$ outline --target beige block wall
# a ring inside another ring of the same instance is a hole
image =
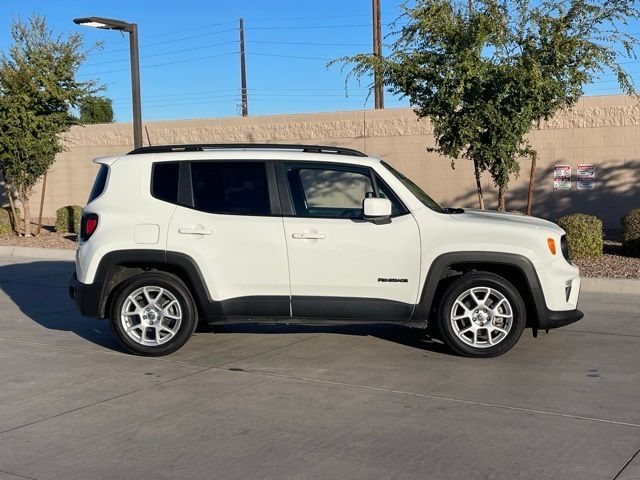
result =
[[[451,169],[451,160],[425,151],[435,143],[429,122],[417,118],[410,108],[341,112],[152,122],[145,122],[152,144],[186,143],[249,142],[297,143],[336,145],[353,148],[379,156],[406,174],[444,205],[467,207],[477,207],[472,163],[459,159]],[[583,97],[573,110],[561,113],[530,133],[530,142],[539,152],[534,214],[551,219],[573,212],[592,213],[602,218],[608,227],[616,227],[622,214],[630,208],[640,206],[640,105],[626,96]],[[49,173],[45,201],[45,216],[53,216],[58,207],[69,204],[82,204],[86,201],[96,169],[91,159],[98,156],[122,154],[132,149],[131,124],[112,124],[74,127],[65,136],[66,151],[59,154]],[[530,161],[523,161],[520,176],[512,181],[507,197],[507,209],[522,211],[525,207],[530,165]],[[594,163],[596,167],[596,190],[578,192],[575,181],[576,166],[580,163]],[[574,182],[570,191],[553,191],[553,165],[565,163],[573,165]],[[489,177],[485,176],[483,183],[488,207],[496,208],[495,190]],[[32,211],[36,214],[41,191],[38,184],[32,198]]]

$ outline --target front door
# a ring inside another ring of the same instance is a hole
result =
[[[292,215],[283,217],[289,262],[293,317],[306,318],[334,318],[368,320],[409,320],[417,298],[420,268],[420,239],[416,221],[384,182],[368,167],[332,163],[303,162],[279,164],[279,180],[285,185]],[[393,206],[391,222],[378,224],[362,219],[362,202],[367,195],[390,198]]]
[[[277,317],[290,315],[290,294],[286,251],[281,214],[274,212],[277,199],[273,164],[259,161],[191,161],[185,166],[191,180],[187,206],[178,206],[170,220],[167,244],[168,256],[174,251],[191,257],[199,268],[210,298],[207,314],[219,316],[270,316]]]

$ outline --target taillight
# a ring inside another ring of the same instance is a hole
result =
[[[82,241],[86,241],[90,238],[97,228],[99,218],[97,214],[93,213],[87,213],[83,215],[81,222],[81,231],[80,236]]]

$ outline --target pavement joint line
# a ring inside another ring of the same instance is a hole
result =
[[[67,414],[72,413],[117,399],[149,389],[157,387],[178,380],[210,370],[215,369],[226,371],[229,369],[221,368],[227,364],[268,353],[273,351],[313,339],[316,337],[306,338],[284,345],[274,348],[236,360],[223,363],[219,365],[197,365],[205,367],[196,371],[162,382],[140,388],[114,396],[73,409],[55,414],[50,416],[8,429],[0,431],[0,435],[6,433],[25,427],[29,426],[62,416]],[[114,354],[124,357],[130,357],[128,354],[116,353]],[[179,363],[171,360],[164,362],[175,363]],[[195,365],[185,362],[179,362],[184,364]],[[26,342],[15,342],[18,343],[28,343]],[[1,337],[0,340],[6,340]],[[148,357],[139,357],[143,359]],[[86,350],[92,352],[94,350]],[[50,346],[46,344],[41,345]]]
[[[275,351],[307,341],[312,340],[317,337],[317,335],[308,338],[304,338],[282,346],[272,348],[265,351],[253,354],[237,359],[228,361],[214,366],[216,368],[220,368],[226,365],[252,358]]]
[[[632,334],[625,334],[609,332],[587,331],[574,330],[566,329],[559,329],[558,332],[575,333],[580,333],[600,335],[608,335],[625,337],[640,338],[640,335]]]
[[[28,282],[14,281],[0,281],[0,285],[6,284],[10,285],[27,286],[31,287],[50,288],[63,288],[67,290],[68,286],[62,285],[52,285],[36,284]]]
[[[477,401],[460,399],[451,397],[398,390],[341,382],[289,375],[275,373],[258,370],[244,369],[239,370],[232,370],[235,372],[255,374],[293,380],[359,389],[423,398],[455,403],[507,410],[525,413],[558,417],[623,426],[635,428],[640,428],[640,424],[585,416],[540,410]]]
[[[23,478],[29,480],[38,480],[36,478],[19,474],[8,471],[1,469],[0,468],[0,473],[3,473],[8,474],[14,476],[18,478]]]
[[[140,388],[114,396],[107,398],[85,405],[36,420],[4,430],[0,431],[0,434],[4,434],[26,427],[30,426],[76,412],[98,405],[106,403],[110,401],[118,399],[146,390],[167,384],[174,381],[183,379],[190,376],[195,375],[214,368],[216,367],[208,367],[192,372],[158,383]]]
[[[233,371],[235,373],[249,373],[257,375],[268,376],[292,380],[353,388],[435,400],[454,403],[515,411],[525,413],[558,417],[637,428],[640,428],[640,424],[620,421],[540,410],[454,398],[437,395],[403,391],[356,384],[289,375],[275,373],[257,370],[243,369]],[[214,365],[153,357],[135,356],[134,358],[146,361],[170,363],[184,365],[205,367],[199,371],[190,373],[186,376],[214,369],[225,371],[232,371],[225,367],[241,360],[235,360]],[[70,350],[131,358],[129,354],[118,352],[112,352],[26,341],[9,339],[0,336],[0,341],[59,349]],[[168,382],[163,382],[111,398],[116,399],[129,394],[135,393],[146,388],[152,388]],[[279,348],[283,348],[309,339],[305,339]],[[95,404],[103,403],[111,399],[106,399]],[[90,406],[80,407],[76,410],[89,407]],[[169,381],[177,380],[183,377],[179,377]],[[68,413],[75,411],[71,409]],[[0,430],[0,434],[5,432]]]
[[[636,451],[625,463],[612,479],[613,480],[614,480],[618,479],[623,472],[640,453],[640,449],[639,447]]]

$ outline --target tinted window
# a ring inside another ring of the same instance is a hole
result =
[[[351,218],[362,218],[362,203],[367,194],[373,195],[374,190],[369,175],[360,172],[332,169],[307,168],[290,168],[287,175],[293,198],[296,214],[301,216]]]
[[[191,167],[194,203],[194,207],[199,210],[211,213],[241,214],[248,215],[270,215],[268,189],[265,166],[263,162],[192,162]]]
[[[152,195],[158,199],[173,203],[177,203],[178,193],[179,163],[175,162],[171,162],[169,163],[158,163],[153,165],[152,182]]]
[[[104,165],[100,165],[99,169],[97,174],[91,191],[89,197],[87,204],[92,201],[102,194],[105,188],[108,174],[108,166]]]

